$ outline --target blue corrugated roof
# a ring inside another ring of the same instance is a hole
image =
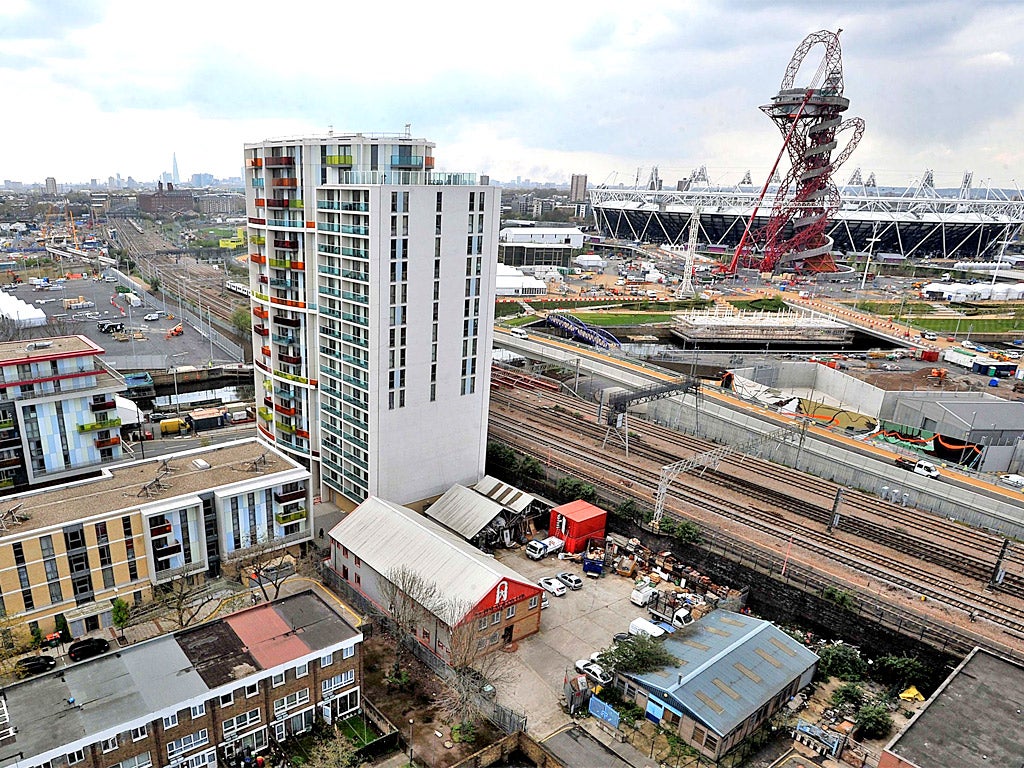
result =
[[[677,665],[638,675],[626,674],[647,689],[658,692],[666,701],[687,711],[721,736],[725,736],[761,707],[790,682],[814,666],[818,659],[816,655],[769,622],[724,610],[716,610],[703,617],[689,629],[663,641],[665,648],[680,661]]]

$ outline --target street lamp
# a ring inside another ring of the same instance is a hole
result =
[[[411,766],[413,762],[413,730],[414,720],[410,718],[409,721],[410,730],[409,741],[409,760]]]

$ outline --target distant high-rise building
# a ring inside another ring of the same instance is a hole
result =
[[[178,165],[176,157],[176,153],[172,153],[172,175],[171,182],[175,184],[175,185],[179,184],[179,172]]]
[[[207,173],[196,173],[191,176],[191,184],[195,187],[207,187],[212,185],[214,181],[214,175]]]
[[[45,180],[45,194],[49,196],[56,196],[57,192],[57,186],[56,181],[54,177],[47,177]]]
[[[570,202],[578,203],[586,201],[587,182],[587,176],[584,174],[573,174],[571,178],[570,191]]]
[[[401,504],[439,495],[455,483],[474,483],[482,476],[485,462],[499,205],[499,193],[476,184],[476,175],[434,172],[433,143],[404,135],[330,135],[326,137],[262,141],[244,147],[255,383],[262,400],[257,421],[259,436],[310,467],[323,499],[359,503],[373,494]]]

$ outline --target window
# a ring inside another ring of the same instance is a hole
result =
[[[170,715],[163,718],[163,725],[164,729],[167,729],[175,727],[178,725],[178,717],[176,713]]]
[[[131,729],[130,735],[133,742],[141,740],[147,737],[148,733],[146,724],[135,728]]]
[[[228,719],[223,722],[223,730],[225,739],[229,739],[235,734],[247,728],[252,725],[258,724],[261,720],[260,708],[257,708]]]
[[[196,718],[204,716],[206,712],[205,702],[195,705],[191,706],[190,711],[191,719],[196,719]]]
[[[84,750],[77,750],[67,754],[67,762],[70,766],[84,761]]]
[[[231,706],[234,701],[234,692],[229,692],[229,693],[221,695],[220,700],[220,705],[222,708]]]
[[[516,610],[516,605],[509,605],[506,609],[506,619],[511,619],[515,616]]]
[[[430,640],[430,634],[429,629],[423,628],[421,634],[423,639],[425,643],[429,644]]]
[[[496,611],[491,617],[491,624],[494,625],[501,623],[501,611]]]
[[[188,734],[167,744],[167,753],[170,760],[174,760],[183,753],[204,745],[209,743],[209,737],[208,730],[204,728],[192,734]]]
[[[708,733],[705,739],[704,744],[704,749],[711,751],[715,751],[718,746],[718,739],[714,734]]]
[[[333,662],[333,653],[330,653],[323,656],[320,661],[320,667],[324,668],[331,665]]]
[[[306,663],[296,666],[295,671],[295,677],[299,678],[303,677],[307,675],[309,670],[309,664],[307,661]]]
[[[488,620],[486,616],[482,617],[478,621],[478,630],[485,630],[488,625]]]
[[[337,675],[322,681],[322,693],[328,695],[335,690],[350,684],[354,681],[354,669]]]
[[[116,736],[112,738],[106,739],[101,741],[101,751],[104,753],[108,753],[114,751],[118,749],[118,740]]]
[[[151,768],[152,762],[150,752],[147,751],[135,756],[126,759],[117,764],[114,768]]]
[[[355,653],[355,649],[354,644],[353,646],[347,647],[342,650],[342,659],[348,659],[353,657]]]
[[[245,686],[245,697],[250,698],[259,695],[259,684],[257,683]]]
[[[353,563],[355,567],[361,567],[361,559],[357,556],[353,556]]]
[[[530,598],[529,603],[529,609],[536,609],[539,603],[539,596],[535,596]]]
[[[272,681],[272,687],[278,687],[285,684],[286,679],[285,672],[281,672],[272,676],[271,683]]]
[[[298,706],[308,703],[310,699],[309,689],[305,688],[282,698],[275,700],[273,704],[274,715],[275,719],[280,719],[281,714]]]

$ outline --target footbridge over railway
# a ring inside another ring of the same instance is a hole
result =
[[[909,473],[894,464],[897,454],[849,434],[744,400],[736,393],[703,383],[699,398],[693,394],[679,394],[642,405],[646,418],[724,445],[737,445],[785,427],[799,429],[800,439],[776,450],[774,461],[844,485],[881,496],[896,505],[911,506],[982,528],[988,528],[1014,538],[1024,539],[1024,506],[1020,502],[1020,493],[948,467],[940,467],[940,477],[935,479]],[[579,369],[615,385],[642,391],[653,383],[678,381],[677,373],[632,359],[620,352],[597,350],[578,343],[531,334],[525,339],[512,336],[507,330],[496,328],[494,344],[531,359]]]

